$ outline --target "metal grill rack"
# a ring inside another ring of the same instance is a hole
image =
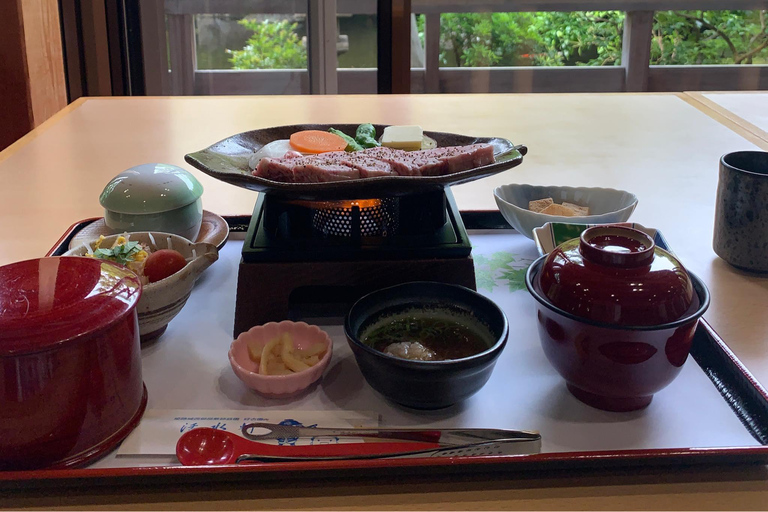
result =
[[[379,200],[366,200],[342,202],[337,206],[314,210],[312,222],[314,229],[326,236],[352,237],[359,236],[368,237],[375,236],[387,237],[397,233],[399,226],[399,212],[397,208],[397,198],[386,198]]]

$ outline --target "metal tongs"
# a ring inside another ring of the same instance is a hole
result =
[[[320,428],[264,423],[243,424],[242,430],[243,436],[252,441],[261,441],[275,439],[294,439],[310,437],[347,437],[383,441],[411,441],[417,449],[405,449],[395,452],[382,450],[378,453],[353,453],[341,455],[285,456],[253,454],[244,454],[237,457],[237,462],[255,460],[267,462],[325,460],[341,460],[389,458],[442,457],[504,455],[522,455],[539,453],[541,446],[541,435],[537,432],[500,429],[440,429],[382,428]],[[266,432],[253,433],[254,430],[266,430]]]

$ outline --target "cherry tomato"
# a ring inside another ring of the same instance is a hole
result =
[[[151,253],[147,258],[144,265],[144,274],[150,283],[153,283],[170,276],[183,268],[186,264],[185,258],[178,251],[167,249],[163,249]]]

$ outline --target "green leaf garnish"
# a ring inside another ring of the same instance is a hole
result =
[[[100,248],[94,251],[94,257],[101,259],[106,259],[125,265],[135,259],[135,255],[142,250],[138,242],[132,241],[116,246],[111,249],[104,249]]]

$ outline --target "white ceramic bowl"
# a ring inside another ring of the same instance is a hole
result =
[[[624,222],[629,218],[636,207],[638,201],[636,196],[629,192],[610,188],[551,186],[538,186],[522,184],[510,184],[497,187],[493,192],[498,207],[504,219],[518,231],[527,237],[533,239],[533,229],[542,226],[548,222],[591,224],[600,224]],[[589,207],[591,215],[587,216],[557,216],[533,212],[528,209],[529,201],[550,197],[557,203],[568,202]]]
[[[130,241],[138,241],[148,246],[150,250],[173,249],[181,253],[187,261],[186,266],[172,275],[162,280],[144,285],[142,296],[137,306],[140,335],[143,342],[159,337],[165,330],[169,322],[178,314],[185,304],[199,275],[214,262],[218,259],[218,251],[214,245],[206,243],[193,243],[182,237],[173,234],[154,232],[137,232],[126,234]],[[68,256],[85,256],[88,251],[84,244],[64,253]],[[113,235],[105,238],[101,245],[103,247],[110,247],[119,235]],[[96,240],[86,243],[92,247]]]
[[[329,335],[316,326],[301,322],[286,321],[278,322],[272,322],[254,327],[240,334],[232,343],[228,355],[231,366],[235,374],[245,385],[263,395],[279,397],[289,396],[301,392],[319,379],[329,364],[332,356],[333,344]],[[325,353],[318,363],[305,370],[287,375],[263,375],[257,372],[259,365],[249,358],[248,345],[253,344],[258,347],[263,347],[271,340],[284,333],[291,333],[296,348],[306,348],[318,342],[326,345]]]

